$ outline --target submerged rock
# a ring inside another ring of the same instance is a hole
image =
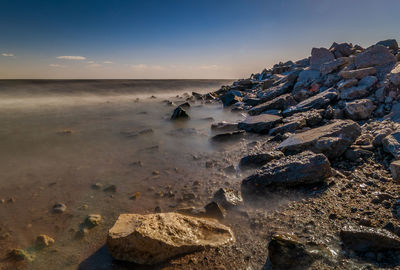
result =
[[[174,111],[171,117],[171,120],[184,119],[188,119],[189,117],[189,115],[187,113],[182,107],[178,106]]]
[[[239,130],[237,131],[229,132],[218,134],[212,137],[211,138],[212,141],[217,142],[224,142],[241,139],[244,136],[245,132],[244,130]]]
[[[118,260],[128,261],[140,264],[156,264],[178,255],[192,252],[204,249],[206,247],[217,247],[235,242],[233,234],[230,228],[213,219],[200,218],[174,213],[160,213],[156,214],[141,215],[137,214],[121,214],[115,224],[109,231],[107,241],[107,247],[112,257]]]
[[[262,193],[271,187],[289,187],[313,184],[321,182],[328,178],[332,175],[330,164],[327,158],[322,154],[316,154],[309,151],[306,151],[299,154],[286,157],[278,160],[274,160],[270,162],[255,173],[242,181],[242,193]]]
[[[248,155],[242,158],[241,159],[239,163],[240,168],[243,169],[255,168],[260,167],[268,163],[268,162],[272,160],[277,159],[284,157],[283,153],[279,151],[272,151],[270,152],[255,154]]]
[[[292,135],[280,144],[277,149],[289,153],[297,153],[306,150],[310,150],[316,153],[324,153],[328,158],[333,159],[342,155],[345,151],[356,139],[361,133],[361,128],[357,123],[351,120],[335,120],[330,124],[316,128],[300,133]]]
[[[274,126],[282,121],[282,118],[278,116],[274,115],[266,114],[262,114],[260,115],[247,117],[244,121],[239,123],[238,125],[238,129],[244,130],[249,132],[260,133],[268,133],[270,129],[274,127]]]

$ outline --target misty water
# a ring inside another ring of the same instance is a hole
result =
[[[104,245],[107,232],[120,213],[152,213],[158,205],[164,212],[187,206],[203,206],[212,193],[216,181],[224,179],[214,171],[205,167],[205,157],[220,150],[210,143],[210,126],[212,122],[224,121],[237,121],[244,118],[242,114],[223,109],[221,104],[207,104],[203,101],[194,101],[188,111],[191,117],[189,121],[174,122],[169,120],[175,107],[167,104],[165,99],[181,105],[192,91],[204,93],[218,89],[229,81],[190,80],[148,81],[121,80],[117,81],[0,81],[0,201],[0,252],[2,256],[11,248],[21,248],[29,251],[35,258],[30,264],[8,265],[11,269],[76,269],[80,265],[81,269],[91,269],[85,262]],[[78,237],[80,226],[88,214],[101,214],[103,223],[82,237]],[[35,251],[33,244],[39,234],[45,234],[54,238],[56,242],[50,249]],[[53,213],[52,208],[56,202],[64,203],[68,209],[62,214]],[[102,191],[111,185],[115,185],[116,192]],[[196,181],[201,183],[200,188],[194,187]],[[133,194],[137,195],[136,199],[131,198]]]

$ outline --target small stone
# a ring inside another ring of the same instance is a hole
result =
[[[35,256],[27,251],[22,249],[14,249],[9,252],[9,257],[14,259],[15,260],[19,261],[24,260],[28,262],[32,262],[35,260]]]
[[[395,160],[397,161],[393,161],[390,165],[390,169],[393,179],[397,181],[400,180],[400,160]]]
[[[36,240],[36,245],[43,248],[49,246],[55,243],[54,239],[44,234],[40,235],[39,235]]]
[[[224,208],[219,204],[215,202],[211,202],[204,207],[206,211],[206,216],[209,217],[219,219],[224,219],[226,215],[226,212]]]
[[[133,195],[131,195],[130,199],[133,200],[135,200],[139,198],[141,194],[140,192],[138,192],[134,193]]]
[[[154,210],[154,213],[161,213],[162,211],[160,206],[156,206]]]
[[[182,107],[178,106],[174,111],[170,119],[173,120],[184,119],[188,119],[189,117],[189,115],[187,113]]]
[[[114,193],[118,190],[117,189],[116,185],[111,185],[102,190],[105,192],[109,192]]]
[[[67,207],[65,204],[61,203],[56,203],[53,207],[53,212],[56,213],[64,213],[66,211]]]
[[[98,226],[101,222],[102,218],[101,215],[97,214],[91,214],[87,216],[84,222],[84,226],[85,224],[88,228],[92,228]]]
[[[92,189],[97,190],[101,189],[103,186],[104,185],[100,183],[96,183],[92,185],[92,187],[91,185]]]
[[[160,172],[158,170],[154,170],[152,173],[152,175],[160,175]]]

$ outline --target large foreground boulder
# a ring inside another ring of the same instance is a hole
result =
[[[361,128],[357,123],[351,120],[336,120],[329,124],[300,133],[291,136],[281,143],[278,147],[278,149],[286,153],[294,153],[301,152],[305,150],[310,150],[316,153],[324,153],[328,158],[333,159],[342,155],[345,151],[356,139],[361,133]]]
[[[118,260],[122,260],[142,264],[157,264],[175,256],[201,250],[207,247],[216,247],[234,242],[234,237],[230,228],[213,219],[200,218],[174,213],[161,213],[157,214],[140,215],[138,214],[121,214],[114,225],[109,231],[107,241],[107,247],[112,257]]]
[[[332,173],[329,161],[323,154],[316,154],[310,151],[306,151],[299,154],[290,156],[277,160],[273,160],[252,175],[243,180],[241,185],[243,194],[255,193],[259,193],[261,194],[271,188],[282,187],[286,188],[319,183],[330,177]]]
[[[260,115],[247,117],[244,121],[239,123],[238,125],[238,129],[240,130],[244,130],[249,132],[260,133],[264,134],[269,132],[269,130],[282,121],[282,118],[278,116],[269,114],[262,114]]]

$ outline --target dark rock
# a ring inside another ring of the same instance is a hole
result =
[[[239,191],[232,189],[225,188],[221,188],[214,194],[213,199],[213,201],[219,204],[226,209],[229,209],[240,205],[243,204],[243,200],[241,195]]]
[[[341,90],[340,94],[340,98],[344,100],[351,100],[365,97],[369,95],[369,90],[367,86],[365,85],[359,85],[353,87]]]
[[[334,56],[328,49],[324,48],[312,48],[311,54],[310,67],[313,70],[320,70],[321,65],[327,62],[333,61],[335,58]]]
[[[117,191],[117,187],[115,185],[111,185],[103,189],[104,192],[110,192],[115,193]]]
[[[240,168],[243,169],[253,168],[260,167],[266,164],[270,161],[276,159],[278,159],[284,157],[283,153],[279,151],[272,151],[270,152],[265,153],[253,154],[249,155],[242,158],[239,163]]]
[[[274,99],[264,103],[258,105],[249,110],[249,115],[258,115],[268,110],[274,110],[274,109],[278,110],[282,110],[288,107],[296,104],[296,102],[290,94],[285,94],[283,95],[278,97]]]
[[[390,53],[389,49],[381,45],[373,45],[361,53],[357,54],[355,60],[355,65],[357,69],[370,67],[377,66],[381,66],[390,64],[394,64],[396,61],[396,59],[392,53]]]
[[[354,78],[353,79],[349,79],[344,81],[339,82],[337,86],[337,89],[340,90],[352,87],[358,84],[358,80]]]
[[[372,67],[366,67],[368,68],[364,68],[353,70],[345,70],[340,72],[339,75],[344,78],[347,79],[361,79],[364,77],[372,75],[375,75],[377,72],[376,68]]]
[[[391,71],[389,75],[389,79],[390,83],[391,83],[395,86],[400,86],[400,64],[397,64]]]
[[[256,106],[262,103],[263,101],[259,98],[247,98],[242,101],[247,105],[252,106]]]
[[[379,42],[375,44],[377,45],[381,45],[389,48],[390,49],[394,50],[398,50],[399,48],[397,41],[394,39],[386,39],[388,40],[379,41]]]
[[[324,75],[328,74],[334,71],[347,64],[348,62],[348,61],[347,57],[342,57],[332,61],[324,63],[321,65],[320,70],[321,74]]]
[[[177,107],[186,108],[190,108],[191,107],[190,103],[186,102],[181,104]]]
[[[342,241],[345,247],[349,249],[353,250],[357,252],[364,252],[373,251],[373,252],[389,250],[400,250],[400,238],[390,232],[383,229],[373,228],[361,226],[359,227],[347,227],[341,230],[340,235]]]
[[[277,160],[273,160],[259,170],[254,174],[248,177],[242,181],[242,194],[251,193],[263,193],[270,188],[279,187],[293,187],[301,185],[308,185],[322,182],[332,175],[330,164],[327,158],[322,154],[316,154],[309,151],[305,151],[296,155],[289,156]]]
[[[179,106],[174,110],[174,111],[170,119],[172,120],[183,119],[188,119],[189,117],[189,116],[185,110]]]
[[[400,159],[400,132],[395,132],[390,135],[386,136],[382,141],[383,149],[387,152],[393,155],[396,159]]]
[[[272,87],[265,91],[258,93],[257,96],[259,98],[265,102],[273,99],[284,94],[288,93],[291,89],[293,85],[294,84],[290,82],[286,82]]]
[[[330,88],[330,89],[324,91],[299,103],[295,106],[290,107],[287,109],[283,111],[283,115],[286,117],[294,114],[295,113],[307,111],[313,109],[320,109],[324,108],[331,102],[336,99],[338,95],[336,90],[334,88]]]
[[[334,54],[336,58],[345,57],[347,57],[351,55],[354,51],[353,47],[349,44],[347,43],[343,43],[339,44],[335,42],[334,42],[330,48],[330,51]]]
[[[216,202],[212,201],[214,202],[211,202],[204,207],[205,209],[205,215],[208,217],[219,219],[224,219],[226,215],[226,211],[221,205]]]
[[[56,203],[53,207],[52,209],[54,213],[64,213],[66,211],[67,207],[65,204],[61,203]]]
[[[287,153],[297,153],[306,150],[310,150],[316,153],[324,153],[328,158],[333,159],[338,157],[343,154],[346,149],[352,144],[361,133],[361,129],[359,125],[351,120],[336,120],[329,124],[300,133],[291,136],[280,144],[277,149]]]
[[[236,103],[242,101],[242,95],[239,91],[231,90],[227,92],[227,93],[220,97],[221,100],[224,106],[226,107]]]
[[[236,131],[230,132],[218,134],[212,137],[211,138],[212,141],[219,142],[223,142],[228,141],[235,140],[239,139],[243,137],[246,131],[240,130]]]
[[[199,93],[195,92],[192,92],[192,94],[195,98],[199,100],[203,99],[203,95]]]
[[[344,110],[347,117],[348,117],[353,120],[360,120],[367,119],[369,118],[376,107],[371,100],[367,99],[361,99],[351,102],[347,102]]]
[[[211,129],[212,131],[221,132],[226,132],[237,131],[237,123],[231,123],[223,121],[218,123],[214,123],[211,125]]]
[[[244,121],[239,123],[238,125],[238,129],[243,130],[245,130],[249,132],[260,133],[265,134],[269,132],[269,130],[282,121],[281,117],[274,115],[262,114],[260,115],[247,117]]]

